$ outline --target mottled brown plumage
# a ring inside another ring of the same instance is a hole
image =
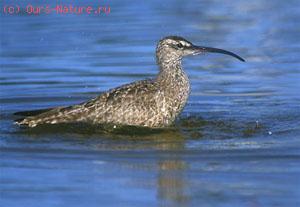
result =
[[[243,59],[232,53],[224,50],[213,48],[195,46],[190,42],[180,37],[170,36],[159,41],[156,51],[157,64],[158,64],[160,71],[157,77],[153,79],[139,81],[118,87],[107,92],[101,94],[97,97],[87,102],[72,106],[55,108],[37,115],[29,116],[16,122],[18,125],[26,125],[30,127],[34,127],[41,124],[51,124],[77,122],[85,122],[95,124],[103,124],[130,125],[157,128],[170,126],[184,107],[188,98],[190,91],[190,85],[189,80],[182,67],[181,63],[182,57],[189,55],[196,55],[205,52],[217,52],[231,55],[243,61]]]

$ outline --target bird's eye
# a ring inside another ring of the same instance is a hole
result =
[[[178,43],[177,46],[179,48],[183,48],[184,47],[182,43]]]

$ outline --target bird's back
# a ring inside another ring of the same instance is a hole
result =
[[[110,123],[126,125],[152,126],[150,119],[154,117],[157,112],[158,108],[160,92],[161,92],[159,85],[153,80],[143,80],[128,84],[122,86],[111,90],[88,102],[83,104],[83,108],[89,108],[91,121],[95,123]]]
[[[98,124],[109,123],[125,125],[133,125],[151,127],[162,127],[170,124],[169,117],[164,114],[164,109],[166,104],[163,90],[161,89],[159,84],[153,80],[143,80],[124,85],[103,93],[99,96],[87,102],[68,107],[59,107],[34,116],[29,116],[22,120],[18,121],[18,124],[33,127],[40,124],[51,124],[75,122],[86,122],[94,124]]]

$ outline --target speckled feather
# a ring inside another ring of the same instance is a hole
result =
[[[85,122],[95,124],[102,124],[107,123],[119,125],[131,125],[157,128],[158,127],[166,127],[172,125],[178,115],[184,107],[188,98],[190,90],[190,84],[187,76],[183,70],[181,64],[182,57],[186,55],[184,51],[175,47],[179,44],[191,45],[191,43],[180,37],[166,37],[159,42],[156,52],[157,62],[161,71],[155,79],[138,81],[118,87],[107,92],[101,94],[97,97],[87,102],[72,106],[55,108],[49,111],[33,116],[29,116],[17,122],[20,125],[26,125],[30,127],[34,127],[41,124],[51,124],[77,122]]]

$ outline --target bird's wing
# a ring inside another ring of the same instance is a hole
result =
[[[157,85],[153,81],[149,80],[142,81],[138,81],[130,84],[124,85],[101,94],[101,95],[89,101],[80,104],[67,107],[60,107],[47,110],[42,110],[27,112],[20,112],[16,114],[23,115],[28,115],[26,118],[15,121],[19,124],[23,125],[35,126],[39,124],[48,123],[73,122],[78,121],[92,120],[95,121],[95,114],[100,114],[104,115],[107,113],[112,115],[117,114],[119,109],[122,108],[121,110],[124,111],[128,108],[134,108],[142,106],[146,102],[140,99],[146,99],[150,101],[149,106],[153,102],[153,98],[158,89]]]
[[[111,106],[118,105],[126,103],[126,105],[128,105],[140,99],[145,98],[151,99],[151,96],[154,96],[157,91],[159,90],[158,87],[153,80],[149,79],[151,80],[145,80],[139,81],[124,85],[121,86],[104,93],[88,102],[83,103],[82,106],[87,107],[92,107],[96,106],[100,104],[111,105]]]
[[[151,98],[148,96],[153,96],[158,90],[158,88],[154,81],[150,80],[142,80],[144,81],[139,81],[129,84],[122,86],[112,90],[107,93],[107,101],[108,103],[124,101],[128,102],[133,101],[140,98]]]
[[[157,85],[154,81],[150,79],[151,80],[145,80],[139,81],[121,86],[117,88],[111,90],[105,93],[100,96],[100,99],[102,99],[102,102],[105,101],[106,105],[111,105],[111,106],[124,104],[129,105],[133,103],[136,103],[142,99],[144,99],[151,101],[155,95],[158,91],[159,90]],[[139,104],[143,104],[143,101],[142,103]]]

